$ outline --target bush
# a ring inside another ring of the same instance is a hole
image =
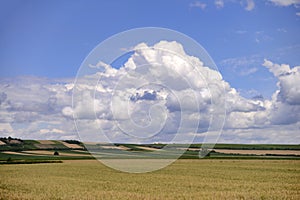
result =
[[[81,142],[76,140],[64,140],[64,142],[71,144],[76,144],[81,145]]]
[[[204,157],[209,157],[210,155],[210,151],[209,150],[205,148],[201,148],[199,154],[199,156]]]
[[[54,154],[56,156],[60,155],[59,154],[58,151],[55,151]]]

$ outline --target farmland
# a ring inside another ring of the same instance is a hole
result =
[[[199,160],[182,159],[161,170],[149,173],[137,174],[132,174],[116,171],[105,166],[95,160],[72,160],[61,163],[26,165],[4,165],[0,166],[0,172],[1,176],[0,185],[0,199],[300,199],[300,160],[233,160],[211,159]]]
[[[139,174],[125,173],[109,168],[98,161],[87,151],[85,147],[97,152],[102,159],[113,159],[117,158],[128,159],[128,163],[131,163],[140,156],[145,154],[156,155],[152,158],[160,159],[165,157],[157,156],[156,152],[175,152],[185,146],[180,144],[173,144],[163,150],[165,144],[118,144],[90,143],[85,146],[80,142],[72,141],[18,140],[14,139],[8,140],[3,139],[0,148],[0,199],[300,199],[300,168],[299,145],[255,145],[233,144],[217,144],[204,159],[199,159],[200,144],[192,144],[180,158],[170,165],[157,171]],[[53,154],[58,151],[58,155]]]
[[[201,152],[201,144],[194,144],[190,145],[182,144],[119,144],[97,143],[86,143],[84,144],[78,141],[39,140],[24,140],[9,138],[0,138],[1,143],[0,148],[0,163],[5,164],[5,161],[24,160],[60,160],[95,159],[90,153],[102,159],[121,158],[128,159],[142,158],[140,157],[147,158],[163,159],[167,158],[198,159]],[[258,145],[254,144],[250,145],[244,144],[215,144],[214,149],[210,149],[210,153],[204,159],[296,159],[300,159],[300,145],[274,145],[262,144]],[[54,157],[54,152],[58,152],[60,154]]]

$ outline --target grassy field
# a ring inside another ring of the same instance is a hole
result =
[[[119,172],[109,168],[101,164],[95,160],[66,160],[62,163],[23,165],[0,165],[0,172],[1,176],[0,183],[0,199],[300,199],[300,160],[224,160],[206,159],[196,160],[182,159],[161,170],[154,172],[142,174],[131,174]]]

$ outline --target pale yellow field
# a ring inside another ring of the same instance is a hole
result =
[[[81,149],[85,149],[83,147],[77,144],[70,144],[66,142],[60,141],[63,145],[67,147],[73,149],[71,148],[76,148],[79,149],[77,148]]]
[[[153,151],[157,151],[159,149],[148,147],[139,146],[136,148],[139,148],[145,150]]]
[[[108,145],[110,146],[105,145],[107,146],[101,146],[101,148],[106,149],[113,149],[124,150],[128,150],[130,149],[124,146],[119,145],[121,146]]]
[[[53,141],[49,140],[36,140],[41,144],[55,144]]]
[[[0,199],[137,199],[252,199],[300,199],[300,160],[179,160],[166,168],[155,172],[140,174],[130,174],[116,171],[105,166],[94,160],[80,161],[65,161],[61,164],[0,165]]]

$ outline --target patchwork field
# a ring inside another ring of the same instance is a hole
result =
[[[255,145],[233,144],[217,144],[204,159],[199,159],[199,154],[202,150],[200,144],[192,144],[178,160],[169,166],[161,170],[153,172],[140,174],[132,174],[116,171],[105,166],[91,156],[86,147],[102,159],[113,159],[120,158],[128,160],[129,165],[146,154],[153,155],[154,161],[169,157],[160,156],[159,152],[163,152],[170,156],[181,156],[175,153],[182,151],[185,145],[177,144],[168,145],[166,149],[164,144],[118,144],[96,143],[86,143],[85,147],[80,141],[32,140],[23,140],[15,138],[2,138],[0,148],[0,199],[105,199],[300,199],[300,145]]]
[[[118,158],[126,159],[130,158],[133,159],[137,158],[166,159],[170,158],[199,159],[199,154],[202,155],[205,150],[203,150],[201,144],[192,144],[188,149],[186,144],[170,144],[166,146],[166,144],[126,144],[90,143],[83,143],[79,141],[71,140],[62,141],[56,140],[23,140],[16,138],[0,138],[0,141],[4,144],[0,145],[0,164],[13,164],[15,161],[19,163],[23,160],[32,162],[34,160],[39,160],[40,163],[43,160],[61,160],[84,159],[93,159],[89,152],[102,159],[114,159]],[[300,145],[256,144],[216,144],[209,154],[204,154],[206,155],[205,159],[296,159],[294,160],[300,159]],[[55,152],[60,155],[54,155]]]
[[[62,163],[23,165],[0,165],[0,171],[1,176],[0,183],[0,199],[110,199],[296,199],[300,199],[300,160],[238,160],[206,159],[196,160],[182,159],[161,170],[154,172],[142,174],[131,174],[119,172],[109,168],[94,160],[66,160]]]

